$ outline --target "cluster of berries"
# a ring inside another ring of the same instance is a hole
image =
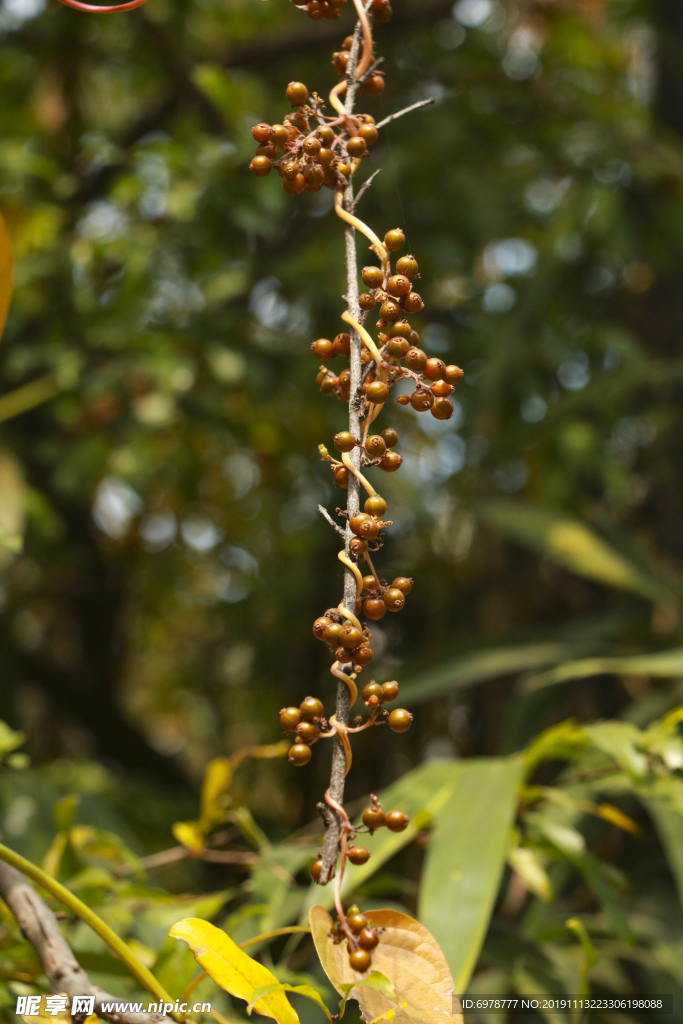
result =
[[[297,109],[294,113],[286,115],[281,124],[259,123],[252,128],[252,135],[257,144],[256,153],[250,164],[250,171],[258,177],[267,176],[274,167],[281,178],[284,190],[291,195],[317,192],[324,186],[334,190],[345,182],[357,167],[359,160],[368,154],[368,149],[379,137],[372,115],[362,114],[347,118],[327,118],[322,112],[324,104],[315,93],[308,104],[309,91],[303,82],[290,82],[286,91],[287,98]],[[369,76],[365,83],[366,91],[372,91],[371,79],[375,76]]]
[[[347,0],[292,0],[294,6],[305,10],[311,20],[337,20],[339,16],[339,11],[345,4]],[[390,21],[392,15],[391,0],[373,0],[371,12],[377,21],[382,22]]]
[[[332,60],[332,65],[342,79],[347,76],[347,65],[350,58],[353,41],[353,36],[347,36],[344,41],[341,50],[333,53]],[[385,81],[383,73],[371,68],[362,78],[361,86],[367,94],[374,97],[379,95],[384,91]],[[363,55],[363,45],[361,42],[360,53],[361,60]],[[375,12],[376,20],[387,20],[378,18],[378,8]],[[391,7],[389,11],[391,17]]]
[[[288,734],[295,733],[295,741],[288,753],[288,758],[291,763],[297,766],[303,766],[311,760],[311,752],[310,745],[320,737],[321,723],[324,728],[324,707],[321,701],[317,698],[309,696],[302,701],[299,707],[289,707],[281,709],[279,716],[280,723],[284,732]]]

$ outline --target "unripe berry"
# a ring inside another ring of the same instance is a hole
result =
[[[396,709],[391,712],[388,721],[391,730],[397,733],[404,733],[410,728],[413,719],[413,715],[405,709]]]
[[[397,338],[390,338],[386,345],[388,354],[393,358],[399,359],[405,356],[409,349],[409,344],[407,340],[398,336]]]
[[[368,618],[374,621],[381,619],[386,613],[386,608],[384,602],[379,598],[368,598],[364,603],[364,612],[367,617]]]
[[[290,82],[286,90],[286,96],[289,102],[294,106],[301,106],[306,103],[308,96],[308,90],[304,83],[298,82]]]
[[[387,508],[387,502],[379,495],[374,495],[369,497],[368,498],[364,505],[365,512],[373,516],[382,516]]]
[[[362,310],[369,311],[375,307],[377,300],[372,292],[367,292],[359,295],[359,304]]]
[[[401,455],[392,451],[388,451],[379,463],[379,468],[387,472],[393,472],[399,469],[403,460]]]
[[[362,271],[362,280],[365,285],[370,288],[376,288],[381,286],[383,282],[383,276],[382,271],[379,267],[371,266],[365,266]]]
[[[331,373],[327,373],[319,385],[320,389],[323,394],[332,394],[336,392],[339,386],[339,380],[337,376]]]
[[[342,431],[334,436],[334,444],[336,449],[340,452],[346,452],[347,453],[353,450],[357,442],[353,435],[348,431]]]
[[[301,714],[299,709],[295,707],[282,708],[279,714],[280,724],[283,730],[288,733],[295,732],[301,720]]]
[[[368,575],[363,578],[362,593],[365,594],[372,592],[376,590],[378,586],[374,576]]]
[[[390,337],[400,337],[408,340],[413,332],[407,320],[401,319],[390,326],[389,333]]]
[[[321,701],[317,698],[309,696],[304,699],[300,705],[301,716],[303,720],[309,721],[313,721],[320,718],[324,712],[324,707]]]
[[[317,134],[321,141],[325,147],[329,146],[335,139],[335,132],[330,126],[322,126],[317,129]]]
[[[341,333],[336,335],[333,342],[334,354],[348,357],[350,354],[350,335],[346,333]]]
[[[322,144],[317,136],[311,135],[304,139],[302,146],[303,151],[309,156],[316,157],[320,152],[322,148]]]
[[[403,232],[400,228],[395,228],[387,232],[384,238],[384,244],[388,251],[395,251],[401,249],[405,244],[405,236]]]
[[[288,753],[288,759],[290,763],[296,766],[305,766],[310,760],[312,755],[310,747],[303,743],[294,743]]]
[[[281,124],[277,124],[272,126],[269,137],[269,141],[280,148],[284,147],[288,141],[289,135],[287,128]]]
[[[353,845],[347,850],[348,859],[355,865],[363,865],[370,859],[370,852],[365,848]]]
[[[342,646],[338,646],[334,652],[335,660],[342,663],[351,663],[354,659],[354,653],[350,650]]]
[[[364,686],[362,692],[363,700],[367,702],[368,699],[373,696],[381,698],[381,686],[374,680]]]
[[[405,813],[398,810],[393,810],[386,815],[385,822],[386,827],[393,832],[403,832],[409,823],[409,817]]]
[[[431,409],[431,413],[433,417],[439,420],[446,420],[452,417],[454,410],[453,404],[449,399],[441,397],[436,399]]]
[[[453,386],[446,381],[442,379],[435,381],[431,389],[433,394],[439,398],[446,398],[453,390]]]

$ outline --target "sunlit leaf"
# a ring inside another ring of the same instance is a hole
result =
[[[172,832],[175,838],[179,843],[195,853],[200,853],[204,847],[204,835],[196,822],[177,822],[172,825]]]
[[[562,664],[546,672],[535,675],[524,681],[525,688],[536,689],[550,685],[603,675],[641,675],[656,678],[675,678],[683,675],[683,647],[651,654],[620,657],[608,657],[583,659]]]
[[[261,998],[274,992],[290,992],[301,995],[316,1003],[325,1013],[330,1021],[332,1016],[322,999],[319,993],[310,985],[299,985],[295,986],[285,983],[276,983],[276,984],[260,986],[254,993],[247,1008],[249,1014],[253,1010]]]
[[[380,942],[373,952],[373,968],[385,976],[393,984],[396,995],[393,999],[375,988],[363,987],[357,974],[349,965],[345,944],[335,944],[330,934],[332,919],[326,909],[318,905],[310,909],[310,921],[314,942],[323,968],[333,986],[341,994],[346,994],[344,986],[351,985],[348,995],[359,1002],[364,1018],[370,1019],[387,1014],[400,1003],[406,1004],[394,1017],[398,1024],[435,1024],[439,1022],[462,1022],[462,1015],[453,1011],[453,982],[445,957],[434,938],[422,924],[405,914],[390,910],[369,910],[364,913],[374,926],[384,929]]]
[[[439,810],[428,850],[419,896],[419,916],[441,946],[450,967],[458,993],[464,992],[476,963],[486,932],[511,843],[511,828],[518,800],[523,768],[521,760],[501,759],[471,759],[459,763],[448,800]]]
[[[590,742],[599,749],[614,759],[619,765],[636,778],[641,779],[645,776],[648,767],[647,756],[643,749],[644,741],[641,733],[631,722],[605,721],[586,726],[585,732]]]
[[[540,852],[530,847],[513,846],[508,853],[508,862],[511,868],[519,875],[528,891],[532,892],[546,903],[553,897],[553,890],[550,878],[545,868],[544,859]]]
[[[279,985],[279,981],[268,969],[251,958],[232,941],[227,934],[208,922],[197,918],[188,918],[174,924],[169,933],[171,937],[181,939],[188,944],[200,966],[218,985],[234,996],[250,1003],[256,990],[262,986]],[[273,1018],[280,1024],[298,1024],[298,1017],[282,992],[275,991],[260,998],[254,1007],[255,1012]]]

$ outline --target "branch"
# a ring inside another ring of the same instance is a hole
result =
[[[21,873],[6,863],[0,861],[0,895],[14,915],[24,936],[39,956],[52,992],[67,995],[71,1001],[76,996],[95,996],[95,1013],[101,1018],[120,1024],[174,1024],[170,1018],[161,1013],[107,1012],[102,1011],[102,1003],[121,1001],[116,997],[92,984],[87,974],[78,963],[69,945],[60,931],[56,916]]]
[[[362,186],[355,198],[349,212],[355,212],[356,209],[362,197],[371,185],[374,179],[380,172],[382,168],[377,168]]]
[[[403,109],[388,116],[376,125],[377,130],[378,129],[399,118],[410,112],[435,103],[436,101],[435,97],[431,97],[424,100],[419,101]]]
[[[318,510],[323,517],[342,538],[346,539],[346,533],[332,518],[329,512],[320,504],[318,506]]]

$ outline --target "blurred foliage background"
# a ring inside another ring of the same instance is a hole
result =
[[[306,869],[317,847],[314,807],[329,771],[329,751],[318,747],[310,767],[298,772],[280,759],[245,760],[201,828],[240,863],[138,861],[173,846],[172,823],[198,817],[197,794],[209,761],[279,739],[276,710],[311,693],[333,695],[326,656],[309,626],[342,592],[335,537],[316,510],[343,503],[316,451],[344,424],[346,408],[317,392],[310,341],[337,333],[344,289],[343,236],[327,191],[292,200],[274,176],[258,182],[248,174],[254,122],[282,120],[291,78],[323,93],[337,80],[328,59],[353,24],[350,9],[337,22],[312,22],[285,0],[156,0],[130,14],[96,18],[39,0],[5,0],[0,8],[0,204],[16,251],[16,289],[0,353],[0,715],[26,742],[6,736],[0,802],[4,840],[86,893],[171,981],[191,974],[191,959],[162,937],[186,908],[224,923],[241,937],[296,919],[307,898]],[[681,419],[683,289],[683,10],[660,0],[396,0],[393,21],[376,29],[388,88],[366,107],[377,119],[425,96],[438,102],[383,129],[370,163],[383,169],[362,201],[361,215],[380,233],[401,224],[422,271],[424,348],[466,369],[453,420],[444,424],[396,407],[382,421],[399,429],[403,470],[380,481],[394,524],[380,564],[383,576],[409,575],[416,581],[405,612],[373,627],[377,678],[398,678],[417,722],[404,738],[380,733],[359,737],[348,792],[352,807],[395,782],[420,825],[357,878],[357,898],[420,912],[475,990],[682,991],[683,761],[675,710],[683,699],[683,426]],[[7,920],[0,938],[0,990],[7,1013],[36,965]],[[116,965],[74,924],[74,943],[97,978],[116,988]],[[441,885],[460,841],[463,864],[489,875],[447,895]],[[315,972],[310,945],[274,947],[281,972]],[[419,816],[442,783],[446,812]],[[499,848],[487,859],[490,822],[503,822]],[[611,811],[592,813],[608,788]],[[451,949],[458,932],[467,935],[466,952]]]

